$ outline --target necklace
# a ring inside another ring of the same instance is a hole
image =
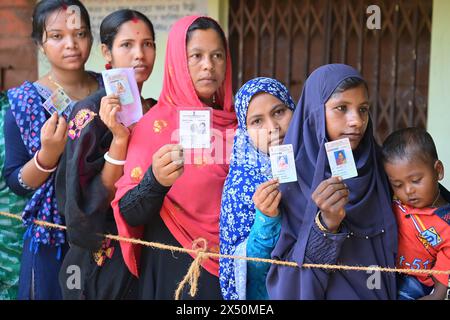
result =
[[[65,90],[63,86],[58,83],[58,82],[54,80],[50,74],[48,76],[49,81],[50,81],[56,86],[61,89],[68,94],[70,98],[74,98],[75,101],[81,100],[85,97],[89,96],[91,92],[91,90],[89,86],[88,86],[87,90],[88,89],[87,93],[83,98],[79,98],[79,97],[69,93],[67,90]]]

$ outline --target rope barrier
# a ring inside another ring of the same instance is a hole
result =
[[[137,239],[121,237],[117,235],[107,234],[101,235],[105,238],[121,242],[128,242],[134,244],[141,245],[153,248],[191,254],[196,256],[183,280],[180,282],[175,294],[175,299],[178,301],[184,288],[189,282],[190,288],[189,294],[194,298],[197,292],[198,281],[201,269],[201,263],[208,258],[221,258],[236,259],[256,262],[273,264],[283,266],[291,267],[314,268],[333,270],[352,271],[362,271],[371,272],[376,271],[381,272],[429,275],[450,275],[450,270],[403,269],[392,268],[373,266],[369,267],[363,266],[355,266],[305,263],[300,266],[295,262],[270,259],[239,256],[221,254],[207,251],[207,241],[202,238],[196,239],[193,243],[193,248],[189,249],[153,242],[149,242]],[[67,227],[43,221],[35,220],[35,224],[45,227],[67,230]],[[22,221],[21,217],[14,214],[4,212],[0,212],[0,215]]]

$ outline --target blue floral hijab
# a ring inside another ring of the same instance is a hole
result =
[[[279,99],[291,110],[295,110],[295,104],[286,87],[278,81],[270,78],[260,77],[246,82],[236,95],[235,108],[238,120],[238,128],[235,135],[229,173],[225,182],[223,191],[220,218],[220,254],[236,254],[236,248],[246,240],[249,234],[255,218],[255,210],[252,197],[258,186],[272,178],[270,159],[268,155],[258,150],[251,141],[247,130],[246,121],[249,104],[253,96],[262,92],[268,93]],[[220,259],[219,278],[223,297],[228,300],[238,300],[239,296],[236,289],[235,268],[235,262],[231,259]]]

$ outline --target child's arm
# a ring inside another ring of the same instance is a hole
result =
[[[446,298],[448,287],[444,285],[437,280],[433,277],[432,277],[435,284],[433,292],[429,295],[423,297],[418,300],[443,300]]]

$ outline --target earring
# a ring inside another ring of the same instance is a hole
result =
[[[212,100],[212,103],[215,104],[216,102],[216,97],[214,93]]]
[[[105,69],[108,70],[112,69],[112,66],[109,62],[105,64]]]

